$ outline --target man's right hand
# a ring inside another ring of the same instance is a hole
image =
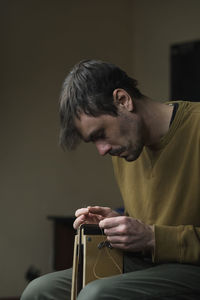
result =
[[[74,222],[73,226],[76,230],[82,224],[86,223],[87,224],[97,224],[102,220],[106,218],[115,217],[120,216],[117,212],[108,207],[93,206],[89,206],[86,208],[82,208],[78,209],[75,213],[76,219]]]

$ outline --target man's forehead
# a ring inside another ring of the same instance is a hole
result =
[[[82,113],[79,116],[79,118],[75,117],[74,121],[75,125],[78,130],[84,130],[85,127],[92,126],[95,122],[96,124],[97,118],[97,117],[90,116],[86,114]]]

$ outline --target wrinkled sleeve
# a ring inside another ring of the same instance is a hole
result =
[[[155,225],[155,249],[153,255],[153,260],[155,263],[170,262],[196,264],[200,265],[200,227],[195,227],[192,225],[167,226],[162,225]]]

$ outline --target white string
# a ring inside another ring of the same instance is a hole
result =
[[[94,276],[98,279],[101,279],[105,277],[98,276],[96,272],[96,267],[100,259],[101,254],[103,254],[103,250],[104,248],[106,252],[109,257],[112,261],[115,266],[116,266],[120,273],[122,273],[122,270],[118,264],[112,256],[110,252],[111,250],[112,252],[111,248],[110,251],[106,245],[106,239],[102,244],[101,250],[100,248],[99,250],[99,254],[98,252],[97,258],[94,264],[93,268],[93,272]],[[103,237],[103,232],[101,228],[102,234]]]

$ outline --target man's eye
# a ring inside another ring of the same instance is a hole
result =
[[[102,139],[105,139],[105,134],[103,133],[101,134],[100,134],[92,138],[92,142],[95,142]]]

